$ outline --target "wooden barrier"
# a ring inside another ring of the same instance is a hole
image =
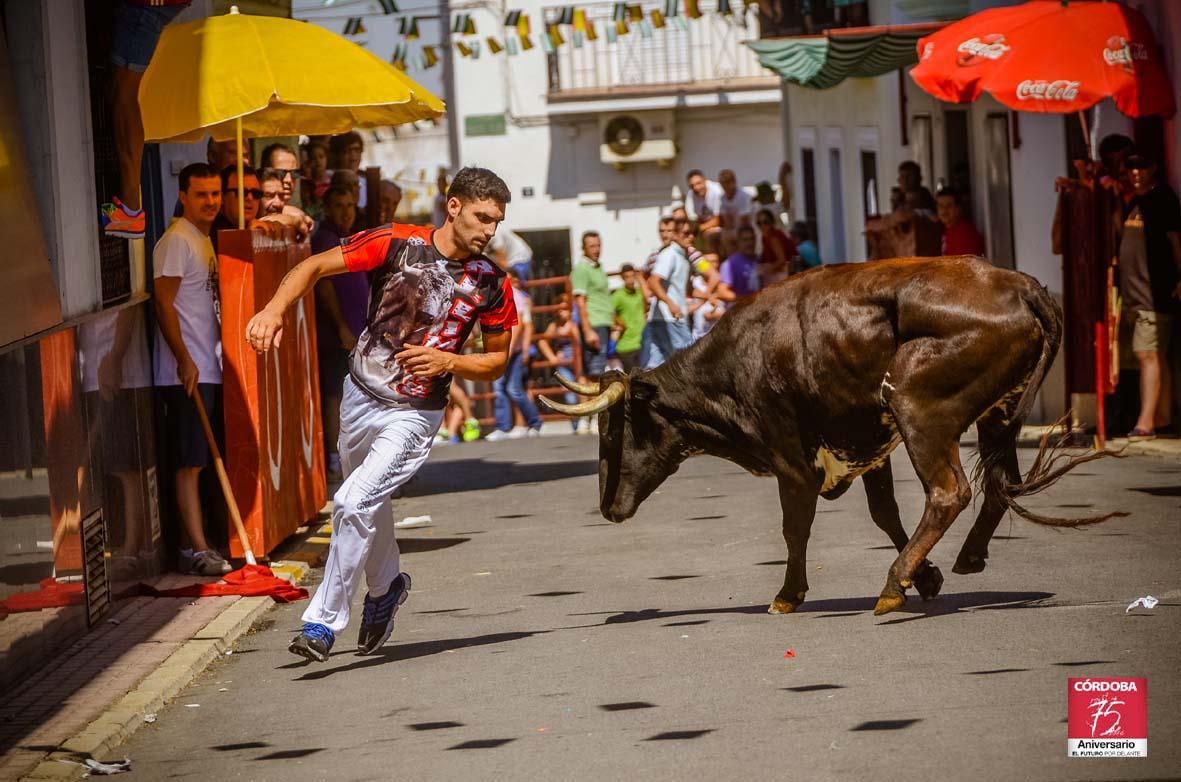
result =
[[[318,371],[314,298],[311,293],[288,312],[280,348],[260,357],[245,341],[245,329],[250,318],[269,301],[287,271],[310,253],[308,244],[270,240],[258,232],[232,230],[219,233],[219,270],[222,314],[223,371],[226,440],[225,459],[230,481],[255,554],[264,556],[299,527],[315,518],[327,499],[326,477]],[[231,533],[231,554],[236,557],[244,555],[241,546]]]

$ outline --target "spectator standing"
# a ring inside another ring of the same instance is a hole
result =
[[[653,369],[663,364],[676,352],[689,346],[692,341],[691,333],[685,319],[687,315],[687,296],[690,273],[690,265],[686,250],[696,236],[693,226],[685,221],[678,221],[674,227],[674,240],[659,253],[649,279],[649,288],[655,300],[649,310],[648,321],[646,328],[646,356],[642,359],[646,369]]]
[[[164,29],[192,0],[154,0],[150,2],[124,0],[115,5],[110,59],[112,63],[111,96],[115,149],[119,169],[121,198],[113,196],[112,203],[101,206],[101,220],[105,235],[130,239],[143,239],[147,219],[141,207],[141,169],[144,144],[144,132],[138,96],[139,86]]]
[[[306,145],[307,163],[307,176],[301,182],[301,202],[306,206],[313,202],[321,202],[330,185],[331,175],[328,166],[328,146],[321,140],[312,140]]]
[[[366,179],[359,174],[361,167],[364,147],[364,143],[360,134],[354,130],[349,132],[332,137],[329,142],[330,158],[334,167],[334,172],[347,171],[357,174],[357,183],[358,192],[357,209],[362,210],[368,207]]]
[[[806,222],[798,221],[792,225],[790,236],[796,246],[796,250],[805,268],[814,268],[823,264],[818,247],[812,235],[811,229]]]
[[[922,183],[922,170],[918,163],[911,161],[905,161],[899,165],[898,174],[898,184],[907,203],[914,211],[925,212],[927,217],[933,217],[937,207],[931,192]]]
[[[720,271],[721,281],[727,285],[739,299],[754,295],[760,288],[759,264],[761,260],[755,251],[755,232],[753,227],[746,225],[737,230],[737,250],[722,263]]]
[[[623,285],[610,294],[616,323],[622,326],[622,332],[616,340],[616,355],[626,373],[639,367],[644,327],[647,319],[647,300],[637,272],[631,264],[623,264],[620,273]]]
[[[587,231],[582,236],[582,258],[574,266],[570,279],[575,306],[578,312],[582,338],[584,375],[593,380],[598,378],[606,369],[611,328],[615,320],[615,312],[609,288],[607,276],[600,263],[602,243],[600,235],[594,231]]]
[[[1167,183],[1158,180],[1156,162],[1142,155],[1132,155],[1126,162],[1135,196],[1131,209],[1124,223],[1119,252],[1120,276],[1124,307],[1133,314],[1133,351],[1140,368],[1140,412],[1135,427],[1128,435],[1131,440],[1152,439],[1156,434],[1156,430],[1170,425],[1172,394],[1168,354],[1181,292],[1181,212],[1177,195]]]
[[[298,156],[294,150],[282,143],[273,143],[264,149],[262,155],[262,165],[279,173],[283,187],[283,205],[289,204],[293,197],[296,184],[302,176]]]
[[[757,213],[756,223],[762,239],[762,252],[760,266],[761,287],[786,279],[793,272],[792,263],[797,254],[795,244],[778,226],[778,222],[772,211],[764,208]]]
[[[220,176],[222,184],[222,199],[221,208],[211,227],[210,238],[215,252],[218,252],[218,231],[239,229],[238,210],[238,178],[236,166],[229,166],[221,171]],[[255,170],[251,167],[243,167],[244,200],[243,204],[244,226],[250,227],[259,216],[263,193]]]
[[[528,370],[528,357],[534,331],[530,298],[520,286],[520,278],[515,269],[509,269],[508,273],[512,288],[519,324],[512,327],[508,362],[504,374],[493,382],[496,430],[488,434],[485,439],[491,442],[540,435],[542,420],[538,409],[525,387]],[[526,422],[527,428],[513,426],[513,404],[518,409]]]
[[[263,215],[277,214],[282,213],[284,205],[283,198],[282,176],[280,172],[270,169],[263,169],[260,176],[260,183],[263,193],[260,206],[260,210]]]
[[[944,227],[942,238],[942,256],[967,255],[985,256],[984,240],[972,221],[964,214],[962,198],[958,191],[946,187],[937,195],[937,214]]]
[[[397,209],[402,199],[402,190],[397,184],[390,180],[381,180],[381,198],[380,203],[381,211],[380,224],[388,224],[394,222]]]
[[[182,569],[200,575],[219,575],[230,572],[230,566],[207,542],[199,490],[199,473],[210,462],[210,451],[192,397],[198,393],[212,421],[219,421],[219,400],[222,376],[217,258],[208,235],[221,207],[222,179],[212,167],[199,163],[186,166],[179,175],[179,199],[184,213],[164,233],[154,248],[154,304],[158,331],[155,346],[155,385],[160,389],[167,443],[172,447],[177,502],[182,522]]]
[[[577,325],[573,322],[571,306],[567,296],[562,294],[555,316],[537,342],[538,351],[554,368],[555,373],[571,381],[576,380],[572,365],[574,358],[574,343],[581,340]],[[572,392],[566,392],[565,401],[569,404],[577,403],[578,397]],[[573,431],[577,433],[580,419],[571,419],[570,423]],[[578,378],[581,382],[586,378]]]
[[[752,225],[753,201],[749,194],[739,188],[735,173],[729,169],[723,169],[719,174],[719,184],[723,191],[719,212],[721,218],[722,236],[722,253],[728,255],[736,249],[737,231],[741,226]]]
[[[725,192],[720,184],[706,178],[702,171],[695,169],[688,173],[687,179],[690,190],[690,202],[693,211],[688,216],[697,222],[697,229],[703,237],[706,251],[720,252],[719,248],[722,228],[722,202]]]
[[[369,283],[365,272],[352,271],[317,281],[315,286],[318,360],[321,393],[323,398],[322,413],[326,459],[330,478],[339,479],[343,473],[337,447],[339,432],[339,411],[343,390],[343,381],[348,372],[348,356],[355,346],[357,337],[364,329],[368,309]],[[346,188],[330,188],[325,195],[325,215],[311,241],[311,254],[318,254],[339,246],[353,231],[356,215],[355,194]]]
[[[239,150],[236,139],[218,142],[211,138],[207,146],[207,161],[215,171],[220,171],[229,166],[237,166],[236,151],[240,153],[243,166],[251,166],[252,162],[249,145],[245,141]]]
[[[437,192],[433,200],[432,213],[432,224],[436,227],[440,227],[446,221],[446,203],[447,199],[446,195],[449,185],[449,178],[447,168],[440,167],[437,174],[436,184]]]
[[[512,269],[516,270],[520,280],[524,281],[530,279],[533,253],[531,248],[520,235],[502,225],[488,244],[488,248],[491,252],[491,258],[505,271]]]

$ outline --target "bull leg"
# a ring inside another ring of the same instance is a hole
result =
[[[900,554],[910,540],[902,525],[894,491],[891,462],[887,459],[881,466],[862,475],[862,480],[866,493],[870,515],[874,522],[889,538]],[[943,583],[943,577],[939,569],[925,558],[920,564],[914,576],[915,587],[924,600],[931,599],[938,595]]]
[[[779,482],[780,501],[783,512],[783,534],[788,551],[788,558],[783,586],[768,609],[770,614],[786,614],[794,612],[804,600],[808,589],[806,569],[806,553],[818,497],[817,487],[805,485],[780,477]]]
[[[992,411],[977,423],[980,455],[983,469],[1002,470],[1008,483],[1019,484],[1021,480],[1016,447],[1016,430],[1007,431],[1000,414]],[[958,555],[953,571],[958,574],[970,574],[982,572],[985,568],[988,555],[988,545],[1005,511],[1005,506],[1000,499],[985,493],[984,503]]]

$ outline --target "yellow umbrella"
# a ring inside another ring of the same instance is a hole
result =
[[[349,41],[314,24],[287,19],[239,14],[235,5],[229,14],[166,27],[139,89],[139,99],[146,141],[198,141],[208,134],[218,141],[237,137],[240,148],[243,136],[315,135],[340,133],[359,127],[391,126],[442,115],[444,103],[396,68]],[[238,176],[241,226],[243,177]]]

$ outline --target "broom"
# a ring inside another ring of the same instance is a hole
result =
[[[206,411],[199,393],[195,391],[192,397],[196,406],[199,418],[214,459],[215,469],[239,539],[245,553],[245,558],[248,565],[257,565],[235,498],[232,491],[221,454],[214,437]]]

